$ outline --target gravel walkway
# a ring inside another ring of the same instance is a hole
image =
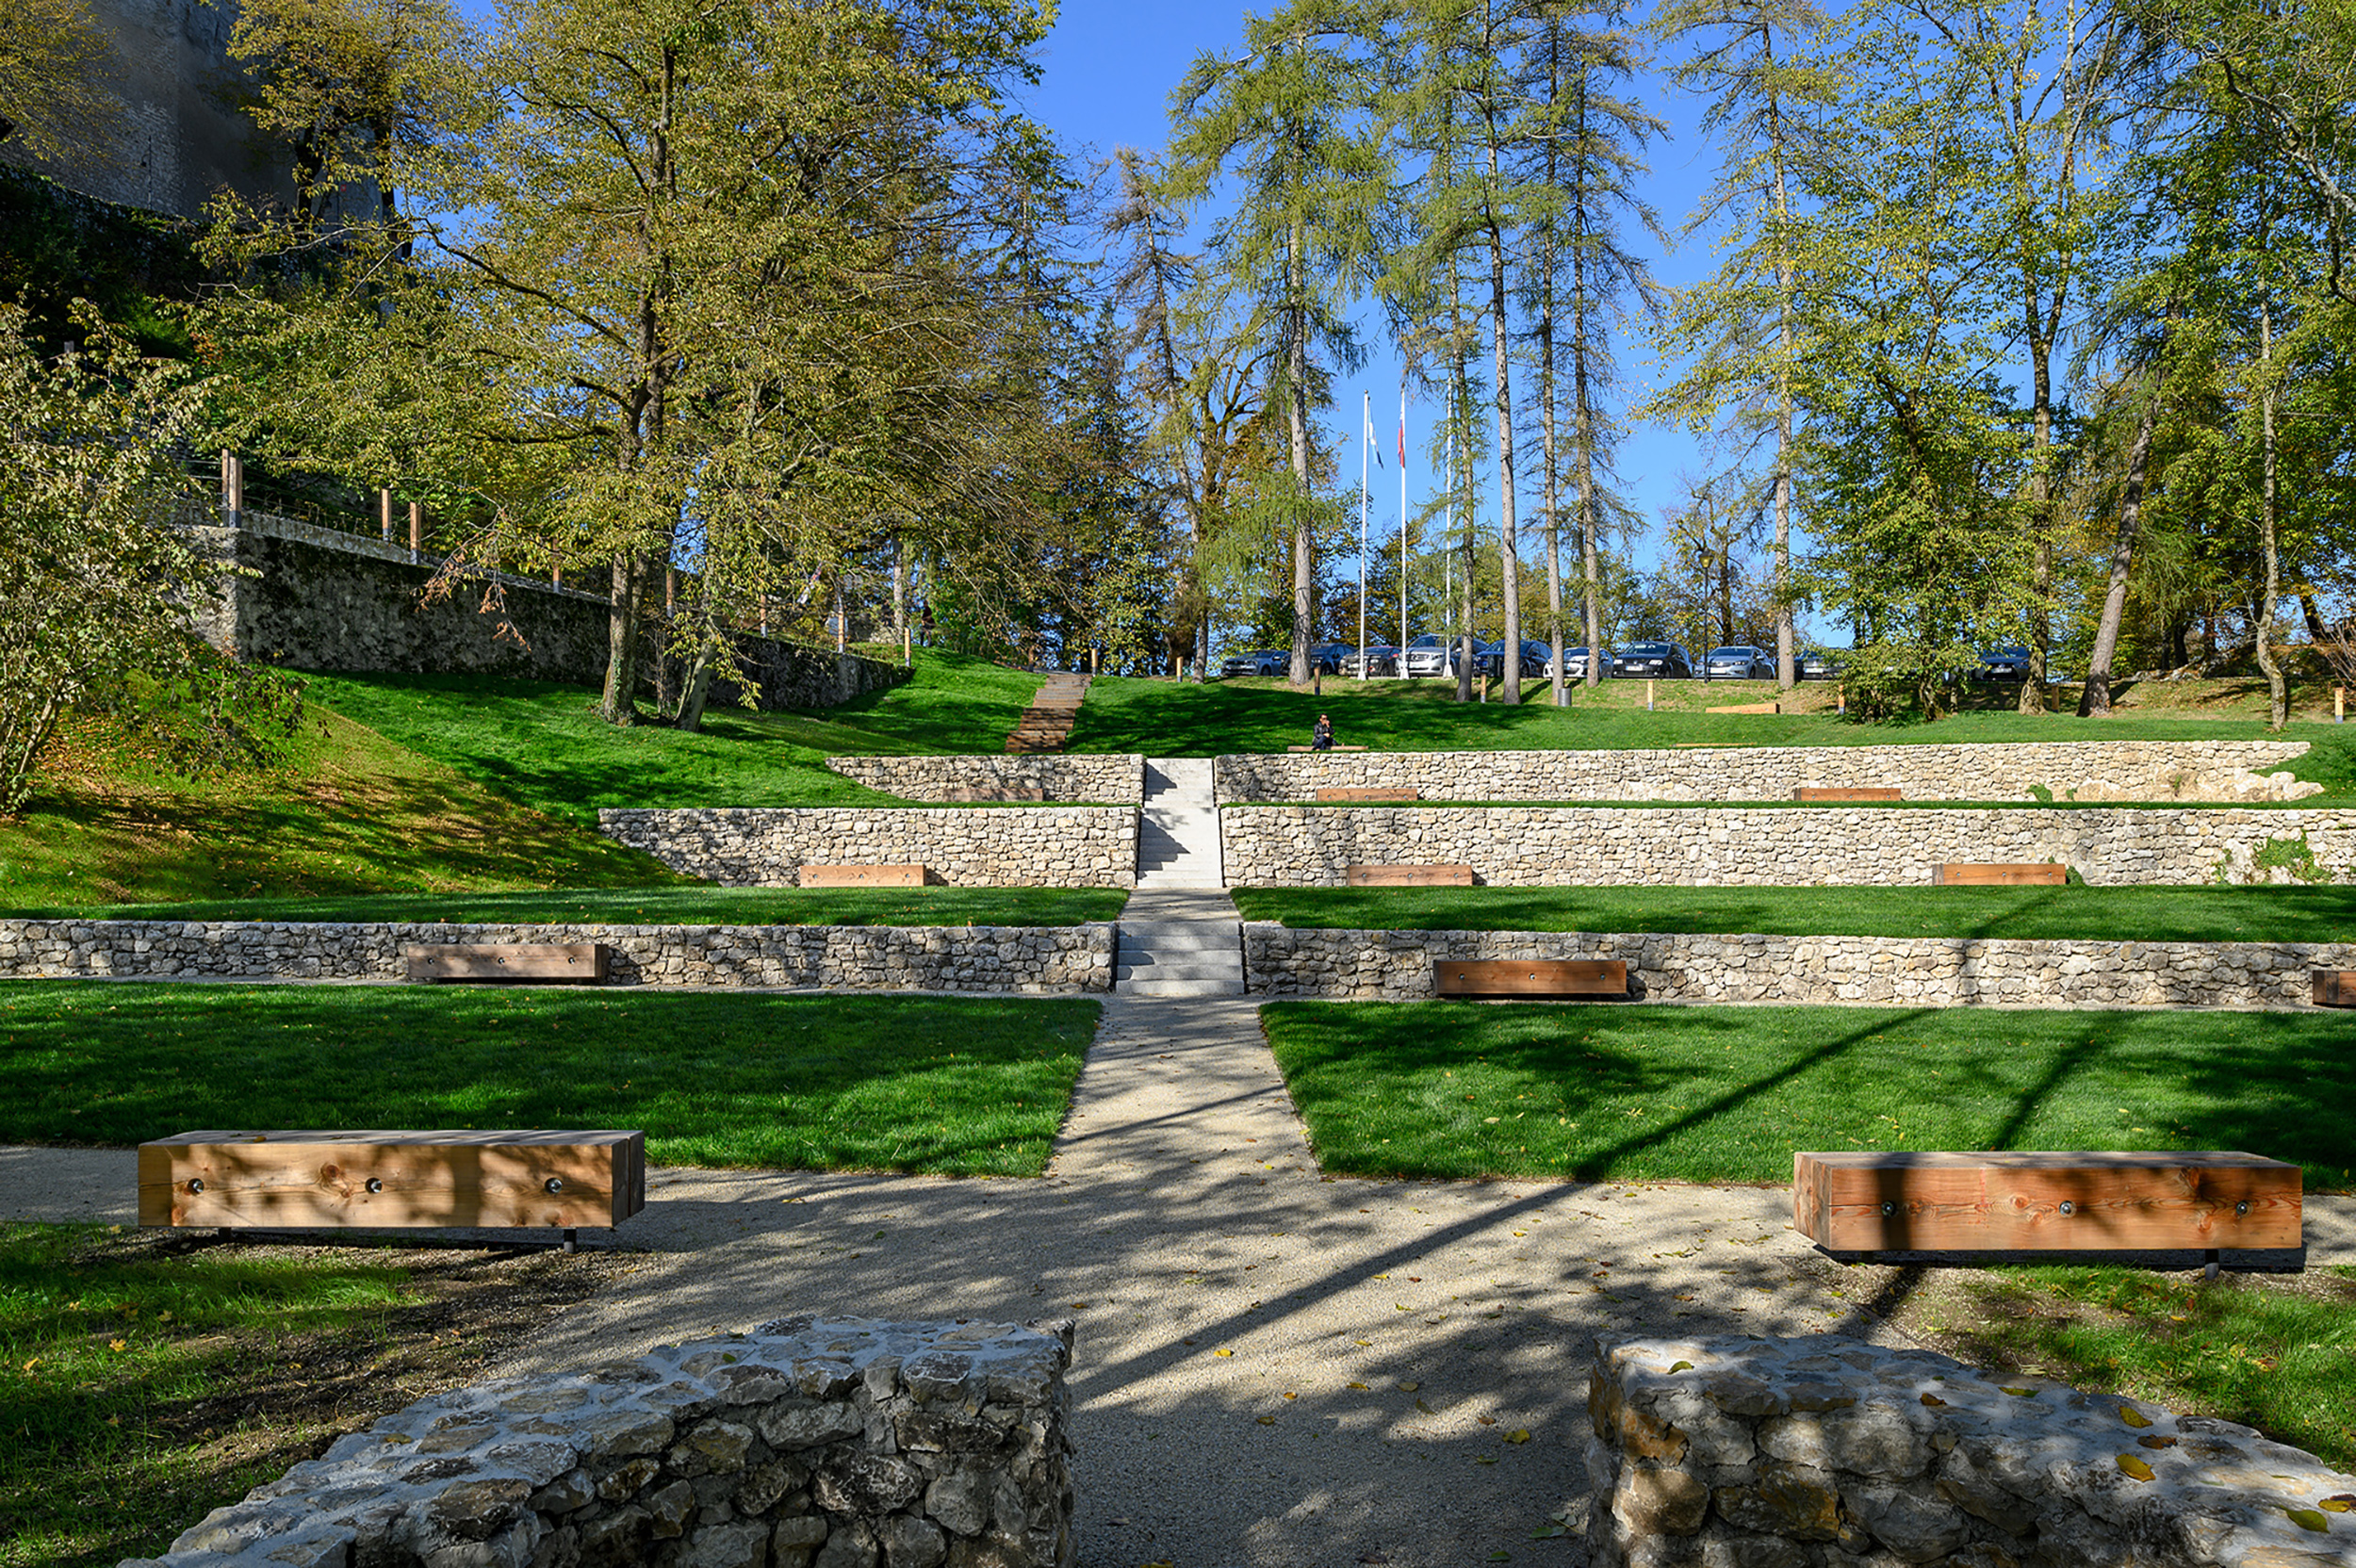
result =
[[[1379,1183],[1320,1176],[1247,1001],[1112,1001],[1106,1012],[1047,1179],[976,1181],[661,1168],[619,1243],[646,1250],[602,1294],[559,1320],[505,1371],[571,1366],[798,1310],[1005,1319],[1070,1315],[1079,1322],[1073,1380],[1083,1562],[1089,1567],[1391,1564],[1575,1563],[1575,1536],[1532,1538],[1584,1504],[1580,1450],[1587,1347],[1598,1331],[1881,1331],[1867,1303],[1789,1229],[1786,1189],[1495,1183]],[[0,1217],[130,1218],[133,1158],[125,1152],[0,1149]],[[2356,1201],[2309,1200],[2310,1263],[2356,1261]]]

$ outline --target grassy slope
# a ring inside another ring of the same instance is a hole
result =
[[[2060,714],[2030,716],[1991,709],[1959,714],[1938,723],[1853,724],[1825,709],[1785,714],[1715,714],[1695,710],[1709,704],[1767,700],[1775,694],[1770,683],[1662,682],[1663,710],[1647,713],[1642,707],[1642,682],[1606,682],[1600,698],[1582,695],[1571,709],[1454,703],[1452,687],[1436,681],[1328,681],[1322,696],[1272,681],[1247,680],[1183,687],[1166,680],[1104,678],[1093,683],[1076,724],[1071,750],[1182,756],[1278,751],[1306,742],[1318,713],[1332,714],[1337,742],[1390,750],[1505,750],[1668,748],[1684,743],[1760,745],[1839,745],[2131,739],[2266,739],[2266,725],[2235,704],[2179,710],[2127,710],[2095,721]],[[2356,798],[2356,727],[2299,722],[2283,738],[2313,743],[2315,750],[2288,766],[2299,776],[2327,785],[2325,800]],[[1802,697],[1812,706],[1826,700],[1823,688],[1807,688]]]
[[[583,992],[16,982],[0,985],[0,1142],[124,1146],[196,1127],[640,1127],[657,1163],[1036,1176],[1042,1169],[1098,1016],[1095,1000],[783,995],[742,992]]]
[[[626,887],[680,880],[652,858],[499,796],[458,772],[314,706],[285,763],[261,772],[243,770],[192,782],[162,775],[105,732],[81,730],[55,752],[25,811],[0,821],[0,908],[332,896],[395,890]]]
[[[1117,919],[1128,894],[1120,889],[957,888],[816,890],[718,887],[693,884],[608,890],[478,893],[404,893],[22,909],[15,912],[32,917],[208,921],[447,923],[451,923],[1004,925],[1061,925]]]
[[[2302,1164],[2310,1189],[2348,1190],[2356,1171],[2356,1127],[2317,1111],[2356,1094],[2356,1060],[2346,1051],[2346,1020],[2300,1014],[1463,1004],[1276,1004],[1263,1008],[1264,1025],[1326,1170],[1357,1174],[1456,1177],[1499,1175],[1780,1183],[1790,1180],[1794,1149],[2240,1149]]]
[[[591,690],[549,683],[437,676],[308,676],[311,698],[452,767],[479,784],[549,814],[593,826],[598,807],[890,805],[895,798],[866,789],[825,766],[828,755],[998,753],[1040,678],[958,656],[925,652],[908,684],[830,710],[762,712],[732,708],[711,710],[703,734],[686,734],[655,725],[618,729],[597,719]]]
[[[1393,930],[1442,929],[2107,939],[2152,941],[2356,941],[2356,885],[2321,887],[1805,888],[1687,888],[1661,887],[1358,889],[1236,889],[1234,899],[1247,920],[1275,920],[1291,926]]]

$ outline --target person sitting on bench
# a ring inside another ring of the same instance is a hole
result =
[[[1311,750],[1322,752],[1333,749],[1333,727],[1329,716],[1321,713],[1314,726],[1311,745]]]

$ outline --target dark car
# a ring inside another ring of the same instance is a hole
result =
[[[1288,673],[1290,658],[1288,651],[1260,650],[1230,655],[1219,667],[1220,678],[1257,677],[1280,677]]]
[[[1370,643],[1366,649],[1363,669],[1358,652],[1353,648],[1342,662],[1340,674],[1362,678],[1379,676],[1394,676],[1399,674],[1399,647],[1386,643]]]
[[[1704,658],[1701,674],[1705,679],[1745,679],[1775,678],[1773,660],[1756,645],[1726,645],[1711,649]]]
[[[1693,672],[1690,657],[1681,645],[1664,642],[1639,642],[1624,645],[1614,657],[1612,666],[1612,677],[1622,678],[1691,678]]]
[[[1313,645],[1309,650],[1309,663],[1313,673],[1337,676],[1341,674],[1344,660],[1355,657],[1356,647],[1354,643],[1328,642]]]
[[[1971,678],[1979,681],[2025,681],[2029,676],[2031,664],[2031,652],[2023,645],[2002,645],[1982,650],[1979,655],[1980,664],[1971,674]]]
[[[1820,648],[1807,650],[1798,656],[1795,666],[1796,678],[1803,680],[1814,679],[1821,680],[1837,678],[1845,667],[1845,662],[1833,651]]]

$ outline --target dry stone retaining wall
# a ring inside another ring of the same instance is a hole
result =
[[[509,1378],[427,1398],[352,1435],[183,1533],[160,1560],[134,1560],[128,1568],[1069,1568],[1076,1560],[1064,1372],[1071,1357],[1069,1322],[1023,1328],[974,1323],[908,1323],[790,1316],[745,1334],[663,1348],[641,1361],[568,1376]]]
[[[2309,1455],[2227,1421],[2181,1415],[2141,1400],[2086,1394],[2037,1379],[1992,1378],[1932,1351],[1891,1349],[1828,1334],[1780,1341],[1748,1337],[1632,1340],[1598,1349],[1589,1392],[1590,1568],[1896,1568],[1897,1563],[1982,1568],[2340,1568],[2356,1561],[2352,1481]]]
[[[2233,882],[2292,881],[2298,871],[2259,861],[2313,856],[2312,874],[2356,875],[2356,810],[2343,808],[1551,808],[1398,806],[1330,807],[1271,805],[1225,808],[1219,811],[1227,881],[1237,886],[1341,886],[1350,863],[1468,863],[1480,881],[1499,885],[1671,885],[1696,886],[1925,885],[1941,862],[2062,862],[2095,885],[2202,883],[2224,875]]]
[[[1788,800],[1798,787],[1897,787],[1911,800],[2032,801],[2039,785],[2055,800],[2252,802],[2294,800],[2321,792],[2322,785],[2293,779],[2281,766],[2310,749],[2306,742],[2236,741],[2059,743],[1475,752],[1386,752],[1222,756],[1214,762],[1217,797],[1221,803],[1310,800],[1321,787],[1412,788],[1437,800]]]
[[[1253,995],[1396,1001],[1431,998],[1435,960],[1618,959],[1628,964],[1632,996],[1653,1001],[1741,1004],[2222,1007],[2283,1009],[2311,1007],[2313,971],[2356,969],[2356,943],[2226,943],[1440,930],[1395,931],[1287,927],[1251,922],[1243,926],[1247,992]]]
[[[972,793],[1008,790],[1039,790],[1045,802],[1137,803],[1143,801],[1144,756],[1131,755],[981,755],[829,757],[827,767],[871,788],[909,800],[939,801],[971,798]]]
[[[957,808],[601,808],[599,830],[684,874],[731,886],[792,886],[802,864],[923,864],[937,882],[961,886],[1135,887],[1139,813],[1134,808],[1052,806]]]
[[[404,946],[432,944],[604,942],[614,950],[610,982],[624,985],[1059,993],[1111,990],[1115,927],[1104,922],[1067,926],[646,925],[475,925],[374,923],[270,923],[0,919],[0,977],[72,977],[382,981],[405,979]]]

